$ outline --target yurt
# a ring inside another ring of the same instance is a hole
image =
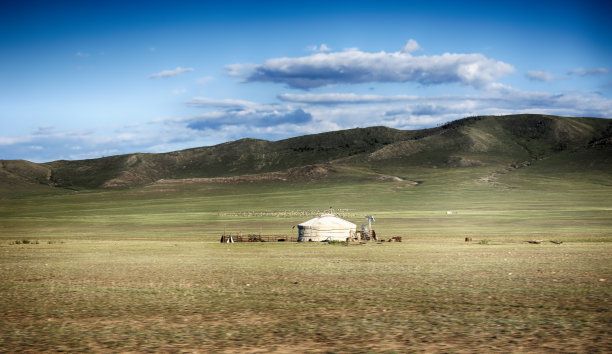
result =
[[[356,225],[352,223],[337,217],[332,214],[325,214],[307,221],[298,225],[298,242],[311,241],[345,241],[350,237],[354,237],[356,230]]]

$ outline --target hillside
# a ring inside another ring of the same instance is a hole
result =
[[[381,127],[360,128],[303,136],[277,141],[245,139],[212,146],[159,154],[147,154],[139,153],[76,161],[57,161],[39,164],[25,161],[0,161],[0,185],[35,185],[74,189],[84,189],[130,187],[146,185],[162,179],[176,179],[213,178],[278,173],[289,179],[317,179],[339,170],[350,169],[365,175],[390,173],[411,168],[467,168],[483,166],[500,167],[515,164],[530,164],[534,161],[546,159],[551,168],[572,166],[577,170],[588,168],[609,172],[612,165],[612,120],[597,118],[575,118],[526,114],[522,115],[471,117],[451,122],[436,128],[407,131]],[[322,163],[326,173],[310,173],[320,168]],[[234,178],[233,181],[258,180],[251,178]]]

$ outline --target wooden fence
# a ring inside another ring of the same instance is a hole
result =
[[[221,243],[244,242],[297,242],[298,238],[297,236],[279,235],[222,235],[220,241]]]

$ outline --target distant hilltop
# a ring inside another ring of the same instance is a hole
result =
[[[416,130],[399,130],[386,127],[359,128],[308,135],[277,141],[243,139],[218,145],[158,154],[138,153],[75,161],[63,160],[45,163],[35,163],[19,160],[0,160],[0,185],[43,184],[51,187],[72,189],[123,188],[141,186],[153,183],[174,183],[187,180],[204,182],[231,183],[266,181],[313,181],[350,168],[353,173],[375,174],[376,166],[413,166],[445,169],[474,167],[500,163],[522,168],[539,159],[555,158],[562,164],[568,161],[580,165],[575,168],[593,168],[609,171],[612,167],[612,120],[600,118],[581,118],[531,114],[500,116],[479,116],[460,119],[435,128]],[[379,180],[389,180],[397,177],[378,175]]]

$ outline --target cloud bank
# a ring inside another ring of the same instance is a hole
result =
[[[334,130],[381,125],[399,129],[417,129],[426,128],[468,116],[531,113],[572,116],[612,117],[612,100],[594,93],[584,92],[557,93],[524,91],[497,84],[491,86],[487,92],[475,95],[440,95],[424,96],[402,95],[362,95],[350,93],[284,94],[278,96],[279,104],[264,104],[243,100],[196,97],[186,101],[184,105],[204,111],[193,116],[158,119],[148,123],[119,127],[107,127],[85,130],[62,130],[52,127],[41,127],[27,135],[18,137],[0,136],[0,154],[5,158],[23,158],[33,161],[42,162],[57,159],[80,159],[136,152],[163,152],[215,144],[248,137],[273,140]]]
[[[304,104],[310,107],[322,107],[329,110],[368,105],[376,107],[380,112],[373,117],[396,115],[401,112],[405,115],[425,115],[445,117],[448,113],[453,113],[458,118],[474,115],[523,113],[527,112],[574,116],[612,117],[612,100],[604,98],[597,94],[589,93],[558,93],[523,91],[505,86],[499,85],[485,93],[477,95],[450,95],[428,96],[396,95],[391,96],[369,95],[361,95],[341,93],[309,94],[284,94],[279,96],[280,100],[293,104]]]
[[[261,64],[241,64],[227,65],[226,69],[230,75],[240,77],[246,82],[269,82],[285,84],[290,87],[304,90],[325,86],[341,84],[355,84],[371,82],[413,82],[425,85],[451,84],[456,83],[473,87],[481,87],[513,72],[514,68],[509,64],[488,58],[481,54],[465,54],[447,53],[431,56],[412,56],[411,52],[421,49],[416,41],[410,39],[401,51],[388,53],[383,51],[375,53],[364,52],[357,49],[349,49],[342,52],[319,53],[297,58],[272,58]]]
[[[205,130],[218,129],[224,126],[261,127],[276,127],[289,124],[292,125],[300,125],[312,122],[312,115],[299,108],[293,110],[287,107],[280,107],[276,110],[264,109],[249,109],[221,111],[204,114],[186,120],[186,127],[190,129],[199,130]]]

